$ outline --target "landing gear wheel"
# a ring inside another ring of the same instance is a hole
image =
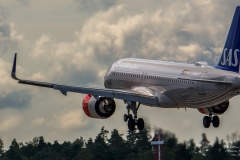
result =
[[[143,119],[137,120],[137,112],[139,108],[141,103],[139,102],[137,106],[135,101],[123,101],[127,104],[126,108],[127,110],[127,114],[123,116],[124,121],[127,121],[128,119],[128,129],[131,130],[135,130],[135,125],[137,125],[138,129],[141,130],[144,128],[144,123]],[[129,114],[130,110],[132,113],[133,114]],[[138,122],[139,120],[139,124]]]
[[[209,128],[210,126],[211,121],[209,116],[204,116],[203,121],[203,125],[205,128]]]
[[[135,128],[135,123],[134,119],[130,119],[129,117],[128,124],[128,129],[130,130],[134,130]]]
[[[133,119],[133,118],[132,114],[129,114],[128,117],[129,119]]]
[[[128,120],[128,115],[126,114],[124,114],[123,118],[124,122],[127,122]]]
[[[137,127],[139,130],[143,130],[144,128],[144,120],[141,118],[139,118],[137,122]]]
[[[218,116],[214,116],[212,120],[212,123],[213,127],[217,128],[218,126],[219,128],[220,121]]]

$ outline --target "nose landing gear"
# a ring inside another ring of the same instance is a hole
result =
[[[124,114],[123,119],[125,122],[128,122],[128,129],[130,130],[134,130],[136,125],[138,126],[136,127],[140,130],[143,130],[144,128],[144,120],[141,118],[137,119],[137,112],[139,108],[141,103],[137,103],[139,104],[136,106],[136,102],[134,102],[130,101],[132,102],[127,102],[127,106],[126,106],[128,113],[126,114]],[[130,110],[132,111],[132,112],[134,116],[134,119],[132,115],[132,114],[129,114]]]

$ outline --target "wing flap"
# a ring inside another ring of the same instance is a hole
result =
[[[157,97],[140,94],[136,92],[129,90],[119,90],[111,89],[99,88],[81,87],[77,87],[61,85],[55,85],[57,84],[53,85],[53,88],[60,91],[65,91],[69,92],[82,93],[96,95],[112,98],[121,99],[128,101],[134,101],[148,104],[157,105],[158,105]]]

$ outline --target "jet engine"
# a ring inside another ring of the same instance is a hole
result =
[[[91,94],[87,94],[84,98],[82,102],[82,106],[85,113],[88,117],[101,119],[105,119],[110,117],[115,111],[116,105],[115,106],[115,101],[113,99],[104,97],[99,97],[99,99],[98,100],[94,98]]]
[[[209,115],[211,110],[212,112],[212,114],[215,115],[219,115],[223,114],[228,108],[229,106],[229,101],[226,101],[218,105],[212,107],[206,108],[198,108],[198,110],[200,113]]]

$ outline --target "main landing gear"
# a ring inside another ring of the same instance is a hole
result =
[[[133,130],[135,129],[135,125],[137,125],[137,127],[139,130],[143,130],[144,128],[144,120],[142,118],[138,118],[137,120],[137,112],[139,108],[141,103],[139,102],[137,106],[136,103],[137,102],[134,102],[130,101],[132,102],[127,102],[127,106],[126,106],[128,113],[126,114],[124,114],[123,118],[125,122],[128,122],[128,128],[129,130]],[[133,118],[132,114],[129,114],[130,110],[131,110],[134,116]]]
[[[220,121],[218,116],[213,116],[212,118],[212,113],[210,112],[209,116],[204,116],[203,121],[203,125],[205,128],[209,128],[210,127],[210,123],[212,123],[213,127],[217,128],[218,126],[219,128]]]

